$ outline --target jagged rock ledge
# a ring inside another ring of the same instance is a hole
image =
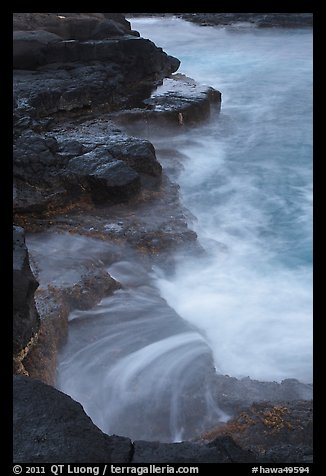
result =
[[[166,127],[170,126],[174,127],[187,126],[209,118],[212,113],[219,113],[221,105],[221,93],[214,88],[196,83],[193,79],[182,74],[176,73],[163,81],[163,84],[156,89],[151,95],[151,97],[142,101],[141,107],[118,112],[113,116],[116,122],[120,124],[127,125],[131,123],[135,129],[135,121],[141,128],[145,127],[148,132],[158,126],[163,126],[166,128],[163,132],[168,133],[170,129]]]
[[[181,75],[162,81],[178,69],[180,61],[168,55],[150,41],[137,36],[123,17],[109,14],[38,14],[15,14],[14,19],[14,37],[14,212],[18,215],[56,213],[78,204],[111,204],[127,202],[140,194],[145,182],[158,186],[162,169],[156,159],[154,147],[147,141],[127,136],[115,124],[125,125],[140,119],[148,126],[167,120],[177,127],[208,118],[211,110],[220,110],[221,94],[212,88],[201,86]],[[93,136],[87,133],[87,121],[96,117],[96,127],[92,126]]]

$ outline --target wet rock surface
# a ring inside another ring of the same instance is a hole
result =
[[[143,101],[140,108],[134,108],[127,111],[118,112],[114,116],[116,121],[120,124],[126,125],[138,123],[138,127],[144,127],[149,131],[157,126],[174,127],[172,128],[187,126],[209,118],[212,113],[219,113],[221,105],[221,93],[213,88],[196,83],[193,79],[189,78],[182,74],[174,74],[169,78],[165,79],[162,85],[157,88],[151,95],[151,97]]]

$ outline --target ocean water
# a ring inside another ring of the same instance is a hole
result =
[[[312,31],[308,29],[259,29],[248,26],[216,28],[202,27],[173,18],[161,20],[148,19],[132,19],[132,27],[181,60],[179,71],[222,92],[222,113],[207,124],[168,140],[169,144],[184,154],[183,170],[177,178],[181,188],[182,201],[196,218],[191,224],[207,254],[206,258],[180,258],[175,277],[160,276],[157,281],[162,295],[178,314],[202,330],[213,351],[216,368],[223,373],[238,377],[249,376],[256,379],[280,381],[292,376],[306,382],[312,382]],[[165,147],[166,140],[157,137],[152,140],[158,149]]]
[[[125,286],[90,310],[71,312],[68,341],[59,358],[58,387],[81,403],[93,420],[103,431],[148,440],[175,441],[192,438],[219,421],[225,421],[230,417],[215,404],[214,373],[279,382],[286,378],[296,378],[305,383],[312,383],[312,32],[308,29],[258,29],[242,25],[230,28],[203,27],[173,18],[131,18],[132,27],[181,60],[179,71],[222,92],[222,112],[205,123],[168,136],[159,132],[144,133],[153,143],[166,173],[179,184],[181,201],[190,212],[189,227],[197,231],[199,243],[206,253],[176,256],[176,270],[168,274],[158,267],[148,270],[131,254],[109,266],[108,271]],[[176,167],[170,166],[173,155],[179,158]],[[86,243],[82,253],[79,245],[78,255],[87,254]]]

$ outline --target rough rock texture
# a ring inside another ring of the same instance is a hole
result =
[[[14,226],[13,229],[13,350],[14,354],[19,353],[28,343],[38,330],[39,326],[39,316],[35,306],[34,293],[38,286],[38,283],[33,274],[30,267],[28,253],[25,240],[24,230],[20,227]]]
[[[219,110],[221,100],[220,93],[211,88],[200,86],[188,78],[178,75],[162,83],[164,78],[168,77],[179,68],[180,61],[168,55],[148,39],[141,38],[131,30],[130,24],[121,14],[99,13],[86,14],[58,13],[16,13],[14,17],[14,100],[14,212],[20,214],[44,214],[69,208],[81,203],[110,204],[127,202],[138,195],[144,185],[154,184],[153,177],[159,179],[162,169],[156,158],[154,149],[150,142],[126,136],[111,121],[127,124],[139,120],[147,125],[167,121],[179,127],[208,117],[212,109]],[[107,127],[106,133],[99,138],[97,130],[91,138],[84,123],[95,117],[100,118]]]
[[[144,99],[153,88],[164,78],[177,70],[180,63],[177,59],[169,56],[149,40],[127,35],[117,39],[94,40],[90,39],[83,42],[76,40],[65,40],[57,41],[51,36],[51,40],[47,44],[43,56],[39,52],[39,47],[34,47],[35,40],[25,41],[24,46],[25,52],[21,55],[22,46],[20,44],[23,34],[32,36],[32,32],[16,32],[14,42],[14,96],[17,100],[16,116],[23,117],[27,113],[34,117],[40,117],[60,111],[66,111],[86,107],[104,107],[108,110],[113,110],[137,101],[139,97]],[[16,42],[19,42],[19,48],[17,53]],[[41,36],[38,31],[34,36]]]
[[[138,174],[120,160],[115,160],[105,151],[96,150],[82,156],[69,161],[68,168],[65,170],[66,180],[69,187],[89,192],[94,202],[94,203],[113,202],[122,202],[127,200],[136,194],[140,191],[140,178]]]
[[[174,443],[170,444],[166,443],[139,441],[134,441],[134,454],[131,462],[134,463],[182,463],[232,463],[237,462],[252,463],[256,462],[255,455],[250,451],[244,450],[239,446],[229,437],[220,437],[208,445],[202,445],[190,442]]]
[[[62,207],[85,196],[95,203],[121,203],[138,194],[141,187],[141,175],[147,175],[153,177],[160,177],[162,168],[156,158],[154,147],[148,141],[127,136],[119,132],[107,130],[105,136],[83,134],[82,132],[69,131],[68,124],[64,132],[40,134],[24,131],[17,139],[14,145],[14,212],[19,213],[39,213]]]
[[[13,419],[14,441],[14,463],[35,463],[126,463],[130,461],[132,447],[130,439],[116,436],[110,437],[99,430],[85,413],[81,405],[74,401],[70,397],[43,383],[26,377],[16,376],[13,381],[14,410]]]
[[[264,462],[297,463],[311,463],[313,458],[313,406],[312,401],[299,401],[288,402],[263,402],[255,403],[249,408],[240,412],[224,426],[213,429],[202,436],[203,441],[211,440],[221,435],[229,435],[243,448],[254,451],[259,461]]]
[[[85,112],[91,117],[102,111],[110,112],[127,107],[133,107],[150,96],[152,90],[179,67],[180,61],[168,55],[149,40],[141,38],[131,30],[129,22],[120,14],[20,13],[14,15],[14,36],[13,40],[14,68],[14,212],[19,213],[31,213],[38,214],[69,207],[80,200],[97,204],[124,202],[140,193],[141,185],[140,173],[158,178],[162,168],[156,159],[153,146],[148,142],[113,134],[111,129],[101,141],[89,141],[86,145],[81,133],[77,140],[62,132],[58,141],[55,133],[48,134],[50,127],[54,129],[70,117],[75,121]]]

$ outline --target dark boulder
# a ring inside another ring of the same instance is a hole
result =
[[[164,79],[162,84],[152,92],[150,97],[142,101],[141,107],[134,108],[116,113],[116,120],[120,123],[128,127],[129,124],[140,128],[140,132],[144,129],[149,131],[159,125],[163,125],[169,133],[170,131],[169,126],[180,128],[208,119],[213,111],[219,112],[221,105],[221,93],[213,88],[199,84],[191,78],[181,74],[176,74]]]
[[[25,241],[24,230],[20,227],[14,226],[13,229],[13,351],[15,355],[24,348],[39,329],[39,316],[35,306],[34,297],[34,293],[38,286],[38,283],[33,274],[30,267],[28,253]]]
[[[111,139],[108,146],[108,150],[115,159],[124,161],[126,164],[139,173],[147,174],[155,177],[160,176],[162,172],[162,165],[157,161],[154,146],[148,141],[143,139],[126,136],[125,134],[115,134]]]
[[[80,187],[80,192],[88,190],[95,204],[98,203],[108,202],[117,203],[125,201],[138,193],[141,187],[140,176],[123,161],[113,159],[104,147],[90,152],[70,160],[65,171],[67,181],[71,187]]]
[[[121,160],[132,169],[138,173],[149,175],[155,177],[160,177],[162,172],[162,167],[156,157],[156,152],[152,143],[147,140],[125,134],[115,127],[109,128],[106,122],[90,120],[80,125],[77,132],[72,124],[73,128],[72,132],[73,138],[67,138],[71,134],[69,130],[62,131],[61,133],[56,135],[58,142],[60,156],[72,158],[87,153],[84,157],[89,157],[91,161],[97,160],[100,155],[109,159]]]
[[[154,148],[150,142],[120,134],[107,135],[104,141],[95,138],[91,141],[85,140],[84,144],[76,140],[68,139],[69,134],[65,134],[59,143],[52,135],[36,134],[25,130],[16,140],[14,146],[14,210],[18,213],[39,213],[50,209],[62,207],[86,194],[90,196],[94,203],[115,203],[124,202],[139,193],[141,186],[141,180],[138,171],[150,175],[159,176],[162,168],[156,159]]]
[[[131,441],[127,438],[115,436],[110,437],[97,428],[86,414],[80,404],[58,390],[39,381],[16,375],[13,380],[13,407],[14,463],[126,463],[130,461],[132,446]]]

